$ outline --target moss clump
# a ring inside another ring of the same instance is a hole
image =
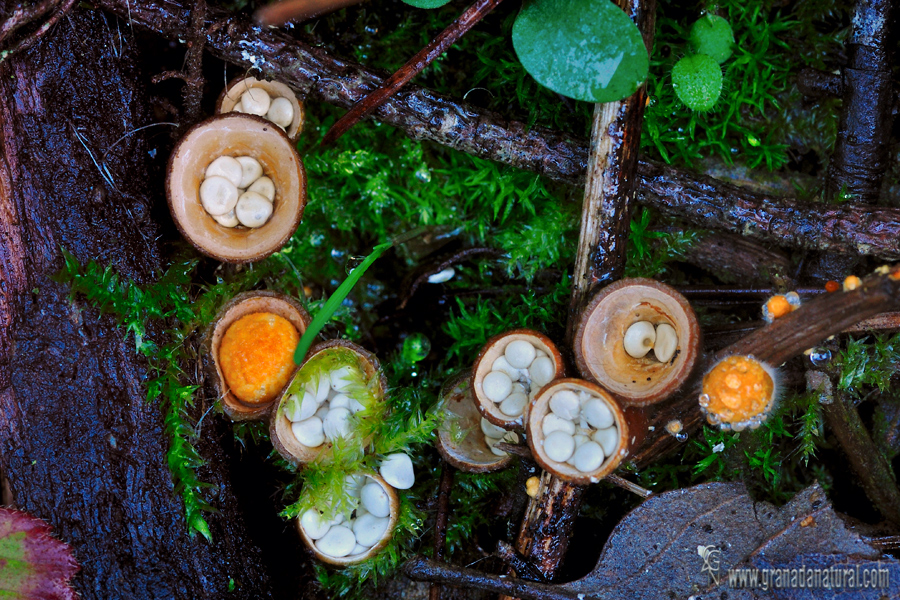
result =
[[[674,89],[680,100],[693,111],[706,112],[714,107],[721,93],[722,87],[722,72],[718,63],[711,57],[705,54],[697,54],[695,55],[687,56],[678,61],[672,71],[672,81]]]
[[[694,23],[689,33],[691,45],[698,54],[704,54],[713,58],[717,63],[722,64],[731,57],[734,43],[734,35],[728,20],[715,15],[707,15]]]

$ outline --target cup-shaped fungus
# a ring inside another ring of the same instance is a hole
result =
[[[345,566],[365,561],[379,552],[390,539],[399,517],[399,502],[396,492],[382,477],[371,473],[346,476],[343,492],[349,501],[349,509],[346,514],[341,512],[331,514],[333,506],[314,507],[306,510],[294,521],[301,537],[316,557],[323,562],[339,566]]]
[[[177,227],[184,237],[201,252],[223,262],[238,263],[261,260],[281,248],[299,225],[306,202],[306,179],[303,165],[292,143],[278,127],[260,117],[232,113],[208,119],[191,128],[176,146],[170,158],[166,183],[168,203]]]
[[[259,115],[281,127],[292,141],[297,142],[304,123],[304,110],[295,93],[287,86],[279,82],[262,80],[251,77],[244,77],[232,81],[221,94],[216,104],[216,113],[220,114],[233,112]]]
[[[495,446],[507,436],[517,435],[494,425],[485,419],[477,409],[472,390],[471,373],[464,373],[448,381],[441,393],[440,405],[443,412],[443,418],[439,427],[435,443],[439,452],[445,460],[457,469],[466,472],[491,472],[504,468],[510,464],[512,457]],[[517,438],[506,441],[518,442]]]
[[[613,472],[627,454],[629,445],[629,431],[625,415],[614,398],[601,387],[581,379],[563,378],[552,382],[540,390],[532,405],[527,422],[527,440],[535,459],[541,467],[563,479],[578,484],[594,483]]]
[[[643,406],[664,400],[680,388],[689,377],[695,366],[700,349],[700,328],[694,312],[684,297],[671,287],[649,279],[624,279],[598,291],[580,317],[574,338],[574,355],[581,375],[607,389],[625,405]]]
[[[771,323],[775,320],[788,314],[799,307],[801,303],[799,295],[795,292],[789,292],[786,294],[776,294],[767,299],[762,310],[764,319],[767,323]]]
[[[300,337],[304,333],[310,320],[308,313],[295,299],[273,292],[258,291],[238,294],[221,309],[207,331],[204,342],[204,361],[215,385],[224,410],[233,420],[256,420],[264,418],[296,370],[292,355]]]
[[[331,340],[314,346],[279,400],[270,420],[270,434],[273,445],[286,460],[296,465],[310,462],[322,452],[327,451],[339,437],[347,443],[365,443],[366,440],[354,438],[353,425],[375,417],[375,405],[382,401],[387,385],[376,358],[359,346],[342,340]]]
[[[543,386],[563,375],[564,367],[559,351],[549,338],[536,331],[525,329],[516,329],[493,337],[486,343],[476,360],[473,371],[472,386],[477,408],[489,423],[507,430],[524,427],[529,404]]]
[[[738,431],[748,428],[755,429],[765,421],[775,404],[777,396],[777,374],[773,368],[751,356],[733,355],[720,360],[704,377],[702,383],[702,391],[698,401],[710,424],[717,425],[722,429]]]

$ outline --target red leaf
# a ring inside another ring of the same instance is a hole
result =
[[[43,521],[22,512],[0,507],[0,596],[18,600],[76,600],[76,594],[68,582],[80,568],[72,555],[71,547],[51,536],[51,528]]]

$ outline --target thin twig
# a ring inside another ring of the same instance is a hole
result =
[[[0,52],[0,62],[17,53],[33,46],[44,35],[64,16],[65,16],[74,4],[76,0],[65,0],[61,7],[35,32],[21,41],[11,49]]]
[[[635,200],[703,228],[726,230],[779,246],[892,258],[900,258],[900,209],[803,202],[753,191],[641,158]],[[565,183],[582,185],[589,150],[586,140],[569,134],[509,120],[500,115],[411,84],[401,94],[390,99],[375,113],[382,122],[402,129],[413,139],[427,139],[462,152],[534,172]],[[263,77],[279,80],[305,96],[311,95],[334,105],[350,107],[381,83],[381,78],[363,66],[328,54],[274,30],[264,30],[232,17],[209,33],[207,47],[216,57],[244,68],[255,67]],[[157,32],[171,40],[190,39],[190,14],[177,0],[168,0],[163,8],[154,0],[98,0],[99,6],[127,18],[129,11],[135,23]]]
[[[641,497],[645,499],[651,496],[652,492],[626,479],[614,474],[610,474],[605,477],[604,480]]]
[[[279,27],[289,22],[299,23],[328,14],[345,7],[359,4],[363,0],[282,0],[258,9],[254,15],[254,20],[262,27]]]
[[[449,502],[454,479],[454,469],[447,461],[442,461],[442,468],[437,500],[437,507],[434,531],[434,557],[437,562],[444,562],[446,546],[446,534],[449,516]],[[441,594],[441,587],[439,583],[433,583],[429,592],[429,600],[440,600]]]
[[[44,0],[32,6],[18,7],[13,13],[0,27],[0,45],[4,42],[8,36],[15,32],[19,28],[40,18],[59,4],[62,0]]]
[[[321,143],[323,147],[332,144],[358,121],[371,113],[432,62],[442,54],[485,16],[493,10],[502,0],[478,0],[469,7],[449,26],[378,87],[355,105],[328,130]]]

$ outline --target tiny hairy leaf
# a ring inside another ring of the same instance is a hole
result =
[[[720,96],[722,88],[722,69],[713,58],[703,53],[682,57],[674,67],[672,73],[672,81],[674,90],[681,101],[692,110],[700,112],[705,112],[713,108]]]
[[[713,58],[717,63],[722,64],[732,56],[732,47],[735,41],[733,32],[729,22],[725,19],[716,15],[709,14],[696,21],[692,26],[690,32],[690,42],[695,51],[699,54],[705,54]]]

